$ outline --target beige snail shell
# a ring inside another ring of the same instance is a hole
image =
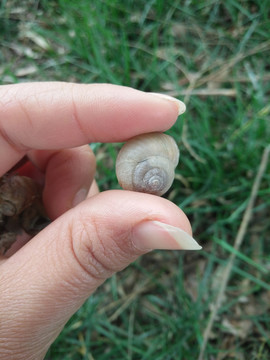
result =
[[[119,184],[123,189],[153,194],[161,196],[170,188],[173,182],[175,169],[179,160],[179,150],[177,145],[173,138],[163,133],[149,133],[134,137],[123,146],[118,155],[116,162],[116,174]]]

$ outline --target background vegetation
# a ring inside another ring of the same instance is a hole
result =
[[[2,0],[0,7],[0,84],[42,80],[56,80],[88,83],[95,82],[107,82],[129,86],[148,91],[163,92],[177,97],[186,102],[187,110],[170,132],[178,142],[182,154],[173,188],[166,196],[181,207],[188,215],[193,225],[194,236],[203,246],[203,251],[186,253],[157,251],[143,257],[128,268],[105,283],[71,319],[47,355],[47,359],[156,359],[270,359],[270,353],[270,244],[269,240],[270,230],[270,183],[269,164],[261,172],[262,176],[259,189],[254,189],[255,201],[250,207],[252,217],[250,222],[242,222],[264,149],[268,145],[270,136],[269,104],[270,78],[270,4],[268,0],[198,0],[136,0],[77,0],[41,1],[35,0]],[[98,160],[97,179],[102,190],[118,188],[113,165],[120,144],[92,144]],[[238,235],[241,224],[242,234]]]

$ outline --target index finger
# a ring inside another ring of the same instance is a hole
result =
[[[165,131],[173,125],[179,114],[185,111],[184,104],[172,98],[156,96],[151,93],[147,93],[126,87],[106,84],[80,84],[57,82],[47,82],[43,83],[29,83],[0,86],[0,175],[7,171],[31,149],[58,149],[75,147],[92,142],[111,142],[122,141],[139,134],[154,131]]]

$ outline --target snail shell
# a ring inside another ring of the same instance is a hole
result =
[[[128,141],[122,148],[119,153],[116,162],[116,174],[120,185],[123,189],[147,193],[153,194],[161,196],[171,187],[174,179],[174,172],[179,160],[179,150],[177,145],[173,138],[168,135],[161,133],[150,133],[137,136]]]

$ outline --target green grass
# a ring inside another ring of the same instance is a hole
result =
[[[182,208],[188,215],[193,226],[194,235],[205,249],[200,253],[156,252],[145,256],[102,286],[71,319],[48,353],[47,359],[161,359],[196,359],[225,268],[231,253],[236,254],[230,281],[227,287],[225,301],[220,309],[205,351],[204,359],[240,359],[244,358],[265,360],[270,358],[269,274],[270,270],[270,222],[270,167],[268,163],[253,211],[252,220],[239,251],[234,251],[233,244],[244,213],[263,150],[270,140],[270,62],[269,58],[270,44],[270,5],[268,0],[240,1],[231,0],[223,1],[176,1],[154,0],[148,1],[92,0],[26,1],[2,1],[0,8],[0,80],[2,84],[35,80],[54,80],[84,82],[107,82],[129,86],[148,91],[163,92],[178,97],[187,103],[187,111],[169,132],[179,143],[181,158],[173,188],[166,196]],[[97,179],[102,190],[119,187],[115,178],[114,164],[119,144],[93,144],[98,160]]]

